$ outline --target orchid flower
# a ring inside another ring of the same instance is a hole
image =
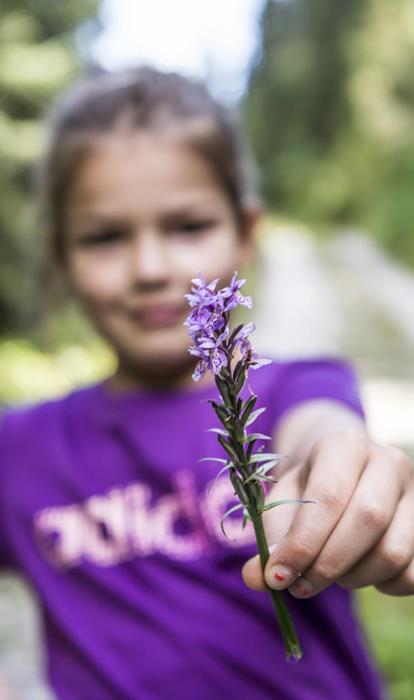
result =
[[[245,401],[240,395],[246,382],[249,369],[257,369],[271,361],[260,357],[253,349],[249,337],[255,328],[254,323],[241,324],[230,331],[230,312],[238,306],[253,307],[251,298],[242,294],[240,290],[245,283],[235,272],[229,286],[217,290],[218,278],[208,283],[203,275],[193,279],[191,293],[186,295],[191,310],[185,323],[192,341],[189,352],[199,359],[193,374],[193,380],[198,381],[210,370],[213,374],[222,400],[210,402],[224,428],[212,428],[226,453],[226,459],[202,458],[224,464],[218,476],[227,471],[240,503],[232,507],[223,515],[221,526],[225,536],[224,519],[237,510],[243,511],[243,528],[249,519],[253,525],[263,571],[269,556],[269,550],[264,531],[262,513],[284,503],[303,503],[307,501],[286,499],[265,503],[264,482],[276,482],[271,473],[281,459],[280,455],[263,452],[263,447],[255,450],[258,441],[271,440],[269,436],[246,431],[266,408],[255,409],[258,396],[252,393]],[[295,629],[281,592],[268,588],[280,627],[287,658],[297,660],[301,657],[302,653]]]

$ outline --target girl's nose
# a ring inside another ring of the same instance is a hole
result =
[[[157,286],[165,284],[169,277],[171,271],[168,259],[168,252],[166,243],[161,234],[154,230],[142,230],[136,234],[134,240],[133,251],[131,261],[131,266],[135,284],[141,286]]]

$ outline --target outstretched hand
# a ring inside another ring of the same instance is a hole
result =
[[[279,590],[286,588],[296,597],[307,598],[322,591],[334,582],[348,589],[372,585],[384,593],[396,596],[414,594],[414,471],[407,455],[399,449],[373,443],[363,430],[351,428],[324,436],[314,445],[307,460],[286,470],[266,498],[268,502],[281,498],[309,499],[315,502],[297,506],[281,505],[264,513],[263,518],[269,547],[273,546],[265,571],[266,585]],[[258,555],[244,564],[242,575],[247,586],[256,590],[264,590],[265,586]]]

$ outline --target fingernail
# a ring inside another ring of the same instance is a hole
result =
[[[299,598],[304,598],[310,596],[314,592],[314,588],[308,580],[301,577],[294,583],[289,587],[289,591],[294,597]]]
[[[280,564],[276,564],[270,568],[268,575],[266,576],[266,580],[269,586],[277,590],[285,588],[291,584],[294,581],[295,577],[294,573],[287,567]]]

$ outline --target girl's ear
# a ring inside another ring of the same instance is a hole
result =
[[[257,226],[263,212],[263,207],[261,202],[255,199],[250,201],[244,205],[242,215],[242,222],[240,230],[241,242],[241,263],[243,267],[252,261],[256,246],[256,240],[258,227]]]

